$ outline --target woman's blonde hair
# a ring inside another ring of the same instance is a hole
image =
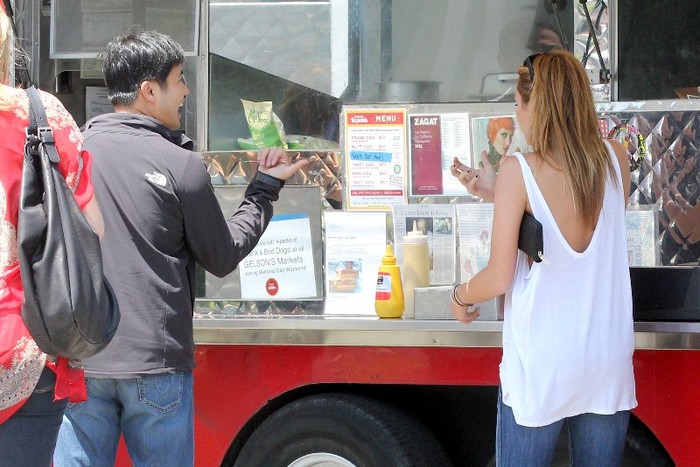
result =
[[[13,32],[9,17],[1,7],[0,10],[0,83],[7,84],[10,76],[10,72],[13,61]]]
[[[531,61],[535,81],[530,79],[530,70],[525,66],[519,68],[517,90],[524,104],[530,106],[531,124],[528,143],[549,163],[563,171],[565,183],[573,198],[575,212],[582,217],[586,224],[595,227],[602,204],[607,173],[611,175],[614,182],[618,182],[613,163],[600,135],[597,117],[589,82],[583,67],[569,51],[555,50],[533,57]]]

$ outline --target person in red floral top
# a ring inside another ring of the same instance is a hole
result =
[[[23,293],[17,251],[17,227],[19,196],[22,171],[25,130],[28,125],[28,98],[25,91],[8,85],[13,45],[11,20],[4,7],[4,2],[0,2],[0,107],[0,126],[2,133],[0,140],[0,465],[50,466],[62,417],[68,400],[79,401],[87,399],[83,373],[74,363],[44,354],[37,346],[25,326],[21,316]],[[101,238],[104,227],[90,178],[91,159],[89,153],[82,151],[83,138],[74,120],[61,103],[54,96],[40,92],[61,159],[59,169],[74,192],[75,199]]]

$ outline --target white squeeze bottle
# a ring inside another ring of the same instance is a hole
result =
[[[430,268],[428,238],[424,233],[417,229],[416,220],[413,223],[413,230],[409,232],[403,238],[403,263],[402,270],[405,308],[404,313],[404,318],[414,318],[415,314],[414,305],[414,288],[419,287],[428,287],[430,284]]]

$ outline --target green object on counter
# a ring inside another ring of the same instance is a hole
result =
[[[280,147],[287,149],[288,147],[283,125],[280,119],[273,113],[271,101],[255,102],[241,99],[244,108],[244,112],[251,134],[251,139],[255,147],[251,147],[248,140],[243,140],[243,144],[241,144],[241,137],[237,140],[242,149],[260,149],[270,147]]]

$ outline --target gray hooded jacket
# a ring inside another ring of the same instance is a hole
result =
[[[194,366],[194,347],[192,322],[195,293],[195,262],[216,276],[223,276],[233,271],[241,260],[254,248],[272,217],[272,202],[277,200],[283,182],[268,176],[256,176],[246,190],[245,197],[236,213],[228,221],[224,218],[200,154],[191,151],[193,146],[190,139],[178,132],[170,130],[152,118],[131,113],[111,113],[92,118],[84,129],[85,147],[93,156],[92,177],[96,195],[105,221],[105,234],[102,245],[105,274],[116,292],[122,315],[120,325],[112,341],[103,352],[83,362],[87,376],[102,378],[129,378],[162,373],[191,370]]]

